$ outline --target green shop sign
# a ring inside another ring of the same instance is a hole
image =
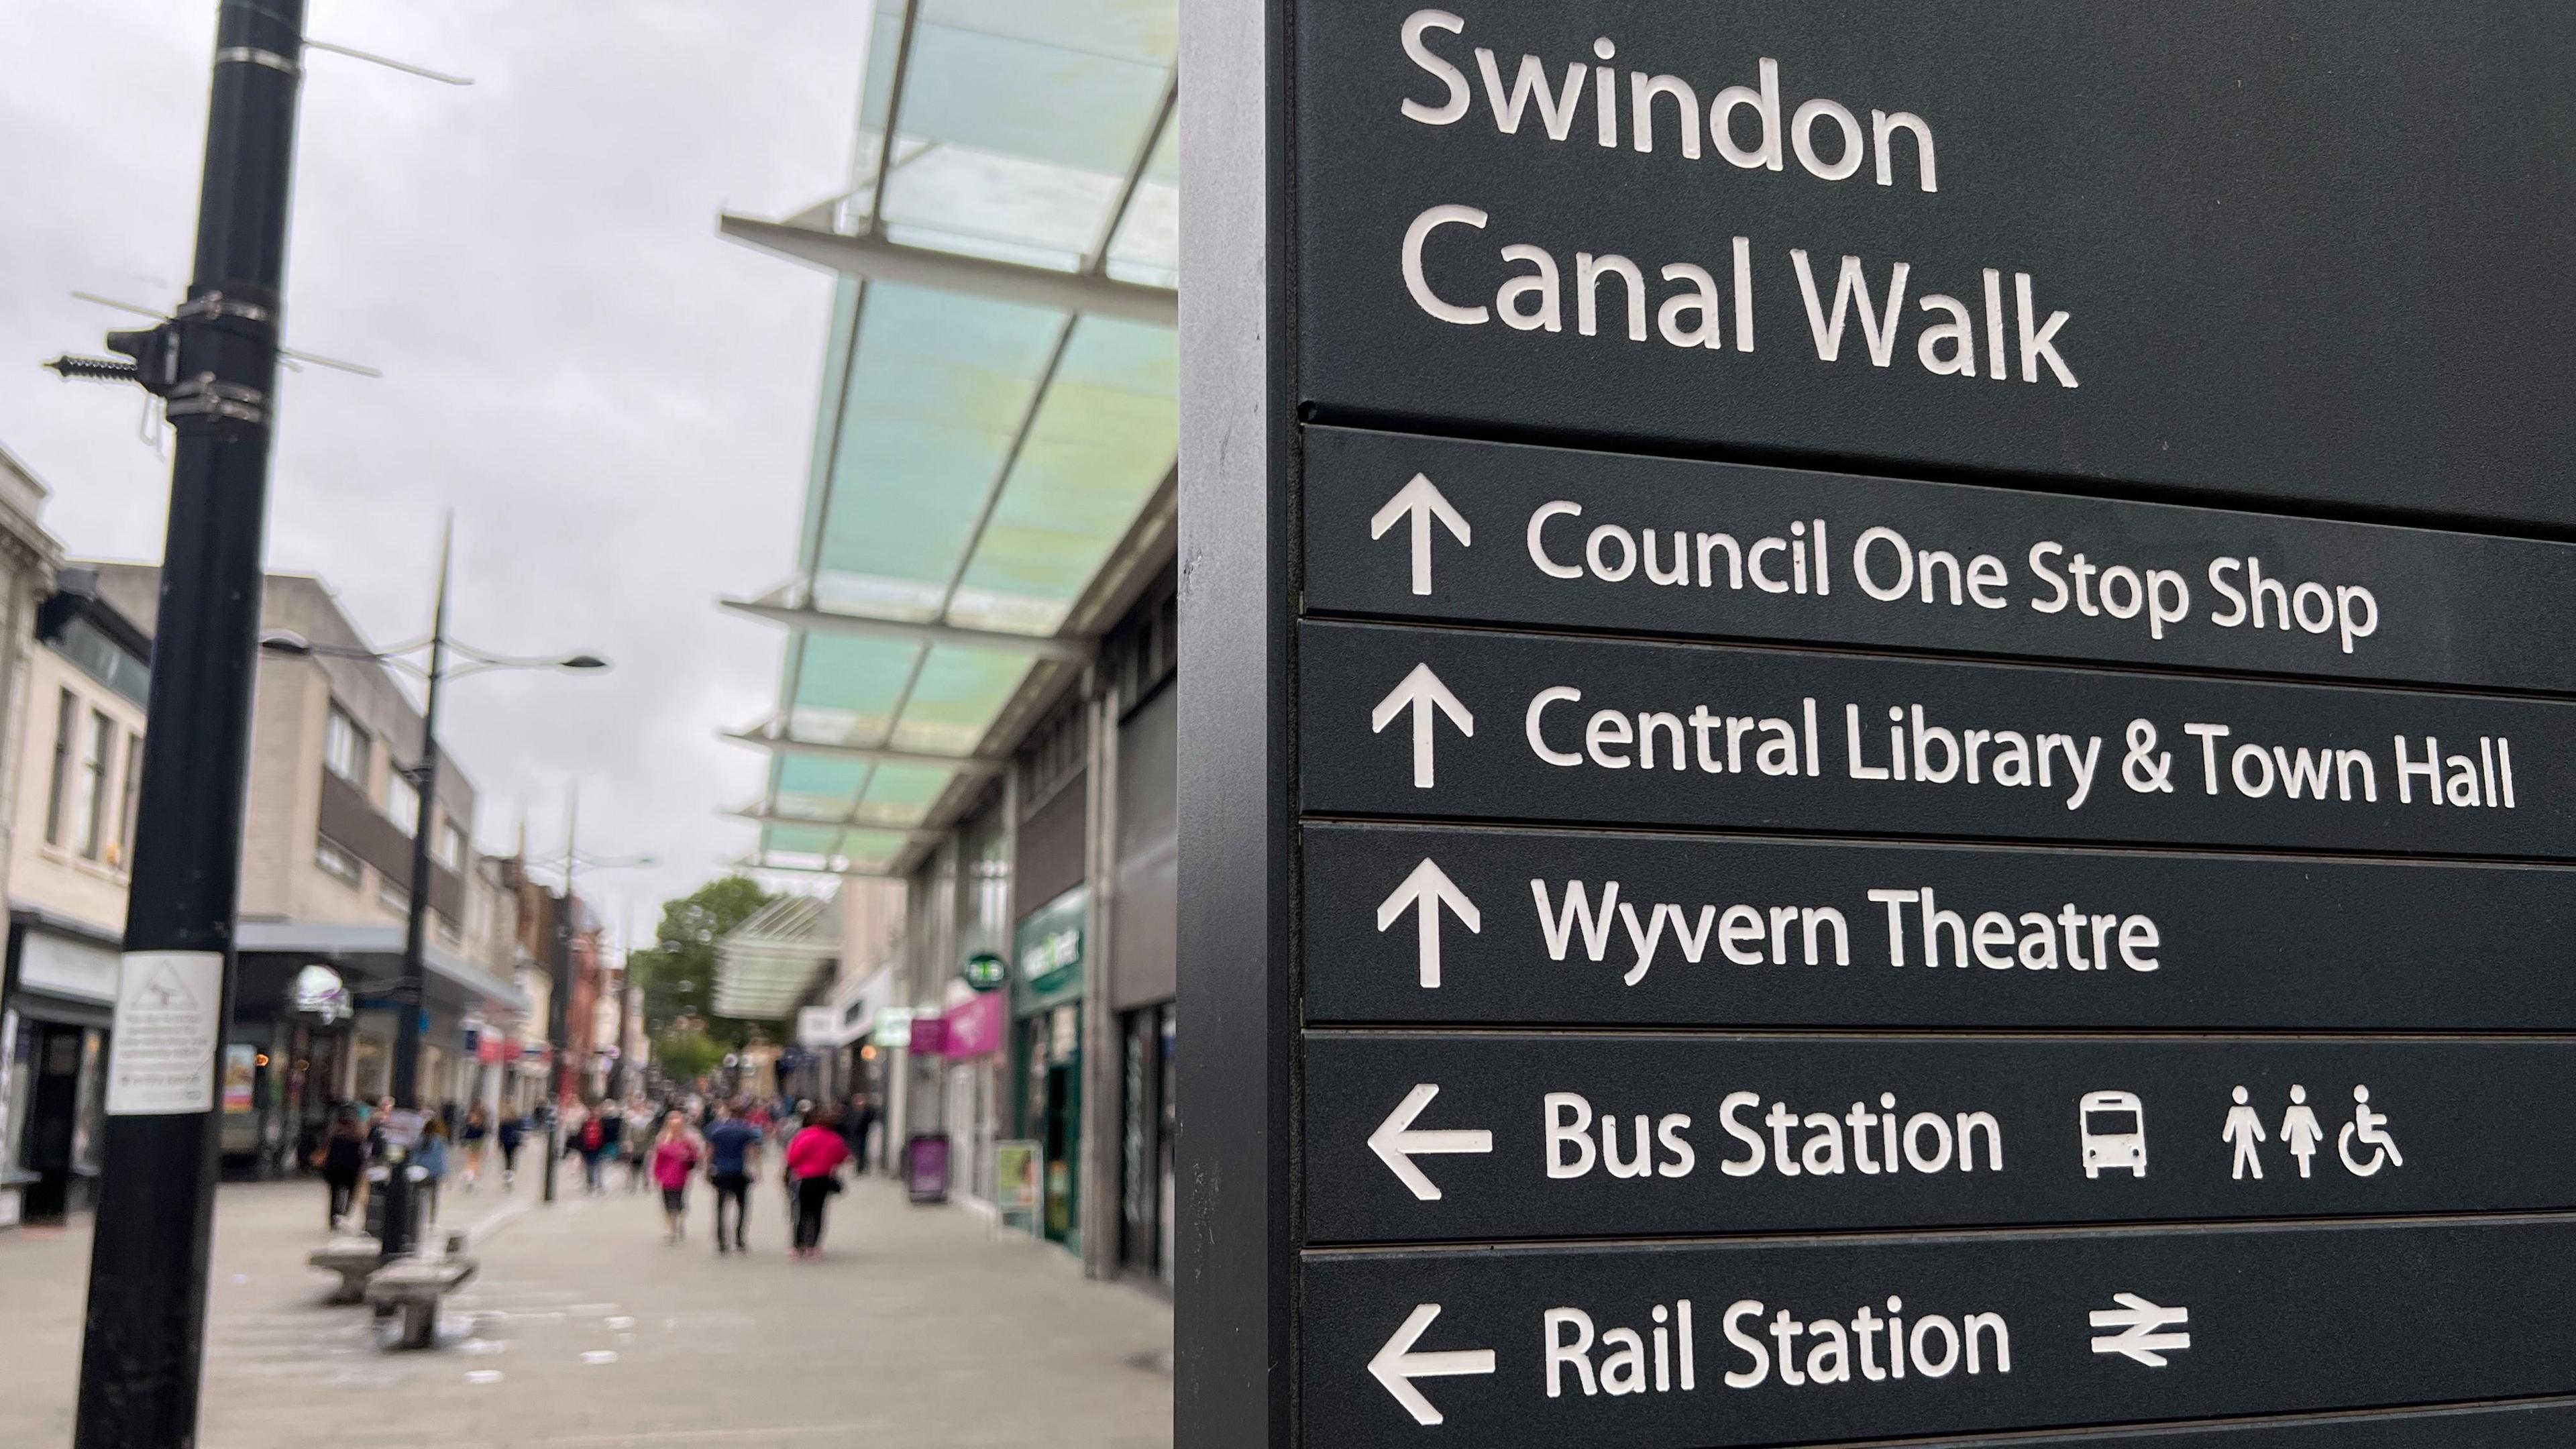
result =
[[[1083,985],[1084,921],[1087,905],[1087,888],[1077,886],[1019,922],[1013,941],[1018,973],[1014,1007],[1023,1014],[1081,995]]]
[[[970,987],[979,992],[991,991],[1006,983],[1008,975],[1008,965],[1002,956],[989,952],[979,952],[967,958],[961,969],[961,977]]]

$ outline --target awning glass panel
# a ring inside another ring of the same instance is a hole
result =
[[[878,746],[891,731],[921,645],[910,642],[811,632],[790,645],[792,680],[789,692],[788,725],[795,738],[825,743]]]
[[[1052,634],[1171,467],[1177,445],[1176,336],[1164,329],[1094,316],[1078,323],[986,533],[950,607],[951,621],[984,628]]]
[[[1064,629],[1173,467],[1177,357],[1170,329],[972,294],[845,278],[835,293],[799,572],[781,597],[826,612],[937,629],[922,640],[803,630],[791,634],[777,722],[798,739],[959,757],[995,747],[994,724],[1025,689],[1059,675],[1021,651],[975,645],[973,631],[1047,637]],[[1177,282],[1177,140],[1171,123],[1178,0],[877,0],[850,192],[798,221],[898,243],[1166,288]],[[902,831],[943,826],[939,810],[960,800],[956,772],[938,767],[812,758],[773,767],[757,814],[826,823],[763,826],[760,861],[834,870],[899,866],[920,843]]]

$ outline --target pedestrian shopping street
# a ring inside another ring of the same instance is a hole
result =
[[[883,1178],[859,1179],[836,1203],[824,1257],[808,1263],[788,1257],[786,1211],[773,1180],[755,1190],[748,1256],[719,1258],[712,1252],[707,1191],[698,1187],[686,1244],[666,1248],[654,1194],[579,1197],[577,1172],[567,1172],[568,1195],[548,1209],[526,1179],[514,1195],[448,1193],[440,1232],[477,1226],[481,1276],[453,1300],[434,1351],[384,1352],[366,1309],[322,1305],[330,1279],[303,1261],[324,1240],[321,1185],[307,1182],[226,1185],[218,1195],[202,1437],[204,1449],[284,1443],[491,1449],[513,1446],[760,1444],[775,1449],[872,1444],[1140,1449],[1170,1444],[1169,1309],[1137,1288],[1084,1280],[1072,1256],[957,1207],[914,1208]],[[52,1446],[70,1443],[88,1243],[86,1215],[62,1229],[32,1227],[0,1237],[1,1446]]]

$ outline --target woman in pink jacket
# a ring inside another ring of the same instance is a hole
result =
[[[702,1154],[697,1142],[678,1112],[666,1113],[651,1149],[650,1170],[662,1193],[667,1228],[665,1244],[677,1244],[682,1240],[688,1181]]]
[[[816,1115],[791,1139],[786,1150],[786,1171],[795,1199],[794,1252],[798,1258],[818,1257],[828,1199],[842,1188],[836,1172],[850,1157],[836,1115],[828,1110]]]

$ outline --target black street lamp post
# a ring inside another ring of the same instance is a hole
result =
[[[419,1082],[419,1063],[426,1010],[425,963],[428,917],[432,905],[435,813],[439,771],[438,724],[442,687],[447,680],[494,669],[533,668],[591,671],[607,668],[607,661],[589,653],[553,658],[519,658],[489,654],[449,640],[447,627],[452,541],[452,519],[443,532],[431,635],[424,641],[381,651],[318,645],[289,634],[272,634],[260,640],[263,651],[291,656],[349,658],[407,668],[423,678],[426,688],[418,762],[399,771],[416,792],[405,935],[400,975],[394,994],[397,1017],[390,1090],[397,1111],[416,1115],[423,1111]],[[381,1242],[383,1257],[389,1260],[415,1251],[414,1194],[407,1163],[399,1157],[387,1174]],[[410,664],[405,657],[425,647],[429,654],[426,668]],[[451,648],[469,662],[451,671],[447,662]]]

